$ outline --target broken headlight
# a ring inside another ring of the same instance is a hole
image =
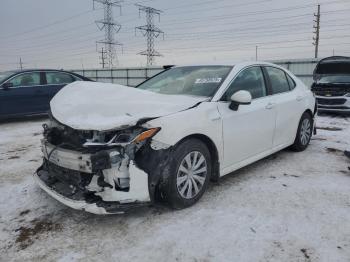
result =
[[[146,130],[142,129],[125,130],[112,135],[113,136],[109,135],[95,134],[94,137],[100,137],[100,139],[95,139],[87,140],[87,142],[83,144],[85,145],[83,146],[123,146],[134,143],[135,144],[141,143],[154,136],[161,129],[158,127],[156,128],[151,128]],[[107,139],[106,138],[106,137],[112,137]],[[102,136],[105,139],[101,139]]]
[[[117,144],[122,144],[139,143],[144,141],[152,137],[157,134],[160,130],[162,128],[158,127],[156,128],[152,128],[145,130],[140,133],[137,132],[133,133],[122,133],[116,136],[113,142]]]

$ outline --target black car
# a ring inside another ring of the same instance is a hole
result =
[[[83,76],[70,72],[59,70],[34,69],[36,70],[23,70],[0,72],[0,119],[6,119],[21,116],[44,114],[49,110],[49,102],[56,93],[67,84],[76,81],[91,81],[91,80]]]
[[[319,112],[327,112],[346,113],[350,113],[350,57],[336,56],[331,56],[333,57],[328,57],[321,60],[317,64],[313,74],[314,82],[311,88],[315,94],[317,99],[318,108]]]

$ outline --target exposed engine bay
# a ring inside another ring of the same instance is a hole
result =
[[[50,124],[44,124],[44,137],[42,141],[42,149],[44,157],[43,165],[37,170],[37,178],[49,188],[45,191],[52,190],[68,200],[84,202],[81,208],[94,213],[118,213],[137,206],[146,205],[153,201],[155,197],[155,186],[159,180],[160,175],[154,175],[152,165],[158,165],[167,158],[166,149],[156,151],[151,148],[150,140],[161,128],[153,128],[147,129],[141,126],[137,126],[123,130],[107,131],[82,131],[66,126],[51,118]],[[93,205],[97,208],[86,207],[86,204]]]

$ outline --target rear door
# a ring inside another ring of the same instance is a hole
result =
[[[297,89],[295,89],[295,83],[293,79],[283,70],[275,67],[269,66],[265,66],[264,71],[267,76],[269,84],[272,97],[272,103],[275,108],[277,113],[276,120],[276,128],[273,141],[273,148],[282,147],[289,144],[293,143],[296,133],[301,114],[301,110],[303,110],[302,103],[303,97],[299,94]]]
[[[29,72],[27,73],[21,73],[13,77],[6,81],[6,83],[12,83],[13,86],[7,89],[1,89],[0,94],[0,99],[1,103],[0,108],[0,116],[10,116],[31,114],[40,113],[42,109],[40,95],[40,91],[42,80],[39,72]]]

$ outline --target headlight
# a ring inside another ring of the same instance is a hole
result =
[[[138,143],[150,138],[157,134],[160,130],[162,128],[158,127],[156,128],[151,128],[147,130],[144,131],[135,137],[133,141],[134,143]]]
[[[350,93],[348,93],[344,95],[347,97],[350,97]]]

